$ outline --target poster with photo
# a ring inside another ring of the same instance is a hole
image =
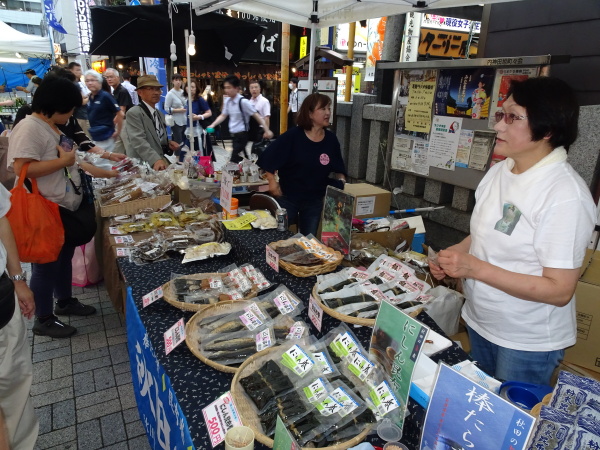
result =
[[[407,136],[412,138],[428,140],[428,133],[417,131],[412,131],[407,128],[405,123],[406,119],[406,110],[408,106],[411,86],[411,83],[431,82],[435,83],[436,80],[437,70],[432,69],[428,70],[402,70],[400,73],[400,84],[398,92],[397,106],[395,124],[395,134]]]
[[[332,248],[340,252],[345,256],[349,253],[355,196],[328,185],[324,202],[322,222],[321,240],[323,244]]]
[[[462,118],[454,117],[434,116],[430,137],[428,153],[428,165],[447,170],[454,170],[456,158],[462,125]]]
[[[458,167],[467,168],[469,164],[469,159],[474,135],[474,131],[472,130],[461,129],[456,158],[455,166]]]
[[[453,69],[440,69],[437,81],[437,88],[435,96],[434,115],[461,117],[466,117],[474,119],[485,119],[489,118],[489,112],[495,69],[486,67],[485,68]]]
[[[519,68],[497,69],[492,93],[488,127],[492,128],[496,125],[495,114],[496,112],[502,109],[502,105],[506,99],[512,80],[522,81],[532,77],[537,77],[539,69],[537,68]]]

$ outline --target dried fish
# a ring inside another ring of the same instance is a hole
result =
[[[377,300],[373,297],[363,293],[359,293],[361,294],[340,298],[322,299],[329,308],[336,308],[345,305],[361,302],[372,302]]]
[[[353,278],[348,279],[334,285],[324,289],[318,292],[321,293],[327,293],[336,292],[342,289],[343,287],[351,284],[357,282],[357,279]]]

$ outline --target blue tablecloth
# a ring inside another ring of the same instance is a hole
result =
[[[225,239],[233,245],[230,255],[199,262],[181,264],[181,257],[176,256],[167,260],[139,266],[124,258],[118,258],[118,263],[126,283],[131,289],[132,297],[127,305],[129,348],[139,410],[153,448],[165,448],[165,440],[169,440],[169,448],[189,448],[188,438],[197,449],[211,449],[211,444],[201,410],[230,388],[233,375],[217,371],[198,360],[183,343],[166,356],[164,350],[164,333],[183,316],[187,323],[193,313],[180,310],[160,300],[142,309],[142,296],[170,280],[172,274],[190,274],[202,272],[215,272],[232,263],[241,264],[250,263],[261,270],[269,280],[277,284],[284,284],[308,305],[309,297],[317,277],[298,278],[282,270],[278,274],[265,263],[265,245],[292,236],[287,232],[249,230],[245,231],[227,232]],[[410,448],[417,448],[425,412],[423,408],[411,400],[409,404],[409,415],[406,419],[402,441]],[[433,361],[443,361],[451,365],[464,360],[468,357],[458,346],[454,346],[436,355]],[[312,334],[320,338],[340,322],[324,314],[322,332],[311,325]],[[368,327],[360,327],[352,330],[367,348],[372,330]],[[153,396],[142,367],[152,368],[157,386]],[[426,313],[422,313],[418,319],[439,333],[444,334]],[[374,435],[367,439],[375,445],[382,445],[381,441]],[[167,415],[162,415],[157,403],[163,405]],[[256,441],[255,449],[267,448]],[[310,323],[305,309],[303,314],[305,322]],[[140,356],[146,344],[145,359]],[[152,416],[158,420],[153,425]],[[167,430],[172,434],[165,438]],[[159,396],[164,400],[157,402]],[[130,314],[132,305],[135,309]],[[184,417],[179,417],[180,410]]]

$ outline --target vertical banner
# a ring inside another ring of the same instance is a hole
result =
[[[170,379],[159,362],[140,317],[132,295],[130,286],[127,290],[126,306],[127,310],[126,318],[127,326],[128,349],[134,390],[140,418],[145,429],[151,448],[168,450],[175,449],[193,449],[194,447],[189,431],[188,424],[170,383]]]
[[[163,58],[156,58],[144,57],[144,63],[146,70],[146,75],[155,75],[159,82],[159,83],[163,85],[161,96],[161,100],[159,103],[159,109],[164,112],[163,108],[166,95],[168,91],[168,82],[166,74],[166,70]]]

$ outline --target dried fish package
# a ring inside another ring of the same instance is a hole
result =
[[[201,323],[199,333],[202,340],[212,338],[224,333],[233,333],[244,330],[253,331],[262,326],[271,320],[269,314],[255,302],[251,302],[243,304],[241,309],[228,314],[216,321],[206,324]]]
[[[213,304],[222,300],[221,296],[224,290],[224,284],[221,274],[205,274],[185,275],[172,273],[170,285],[172,296],[181,302],[203,304]]]
[[[362,271],[351,267],[349,268],[345,268],[338,272],[324,275],[318,275],[316,285],[318,294],[336,292],[357,282],[367,279],[369,276],[368,272]]]
[[[343,289],[337,292],[322,294],[321,299],[326,306],[337,311],[337,309],[345,305],[350,305],[355,303],[366,302],[366,303],[379,302],[387,298],[376,285],[366,282],[364,282],[352,287]]]

